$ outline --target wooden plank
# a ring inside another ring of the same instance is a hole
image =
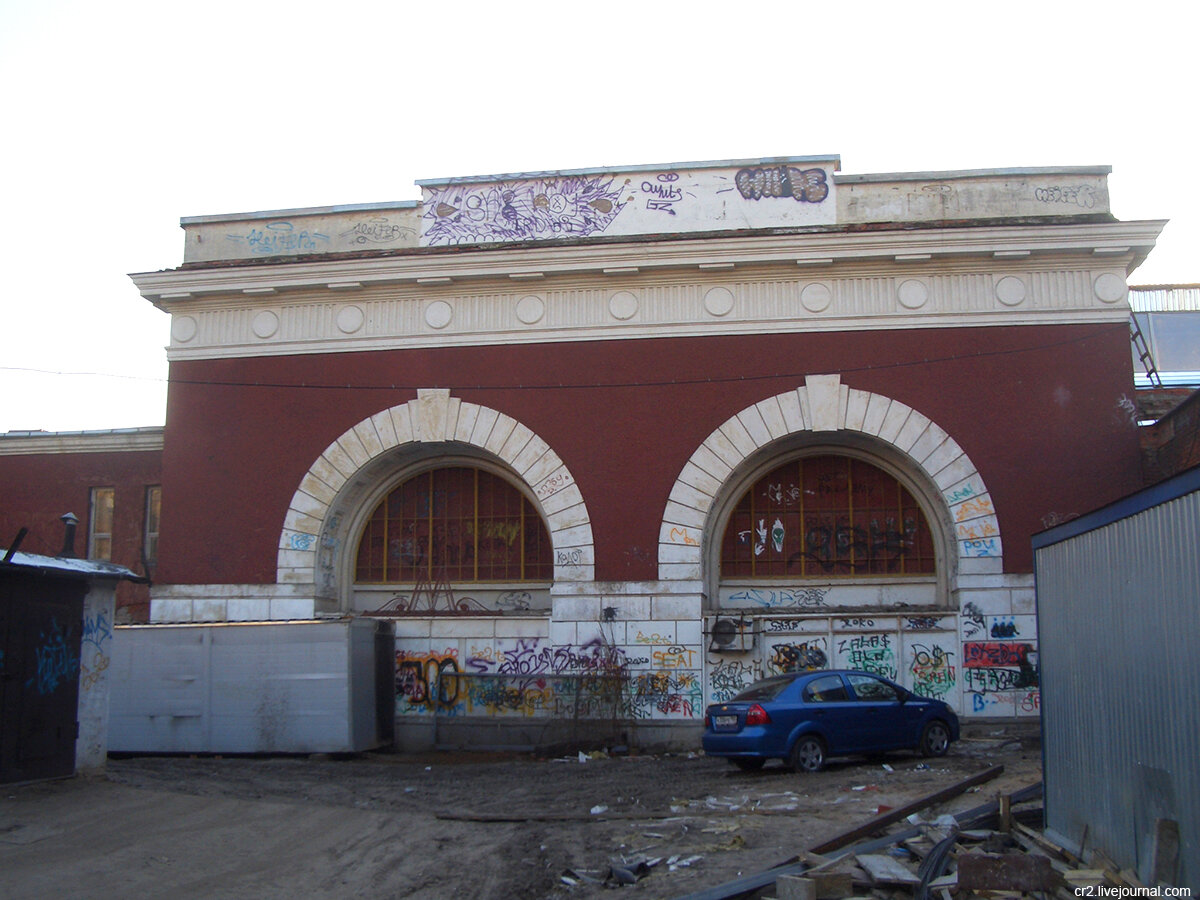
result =
[[[887,884],[910,885],[919,884],[920,880],[916,874],[892,857],[880,854],[864,854],[855,856],[856,861],[869,874],[874,884]]]

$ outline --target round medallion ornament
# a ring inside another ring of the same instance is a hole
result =
[[[1094,290],[1096,295],[1102,302],[1111,304],[1122,300],[1126,295],[1126,282],[1120,277],[1111,273],[1106,273],[1099,276],[1094,283]]]
[[[610,313],[616,318],[623,321],[631,318],[638,312],[639,306],[638,298],[630,292],[622,291],[614,294],[610,297],[609,304]]]
[[[274,312],[267,310],[263,310],[256,314],[252,322],[252,329],[254,334],[261,339],[267,339],[275,335],[278,330],[279,324],[279,318]]]
[[[185,343],[191,341],[195,336],[197,332],[197,322],[192,316],[178,316],[173,318],[171,326],[171,335],[178,343]]]
[[[734,294],[725,287],[713,287],[704,296],[704,307],[709,314],[716,317],[726,316],[734,307]]]
[[[1026,297],[1026,287],[1022,279],[1012,276],[1007,276],[1000,279],[995,286],[995,294],[998,301],[1006,306],[1014,307],[1022,303]]]
[[[922,282],[912,278],[901,283],[897,290],[897,297],[901,305],[909,309],[917,309],[925,305],[929,297],[928,287]]]
[[[439,300],[432,302],[426,306],[425,313],[425,320],[428,326],[435,329],[440,329],[446,327],[451,321],[453,317],[453,309],[450,304],[444,301]]]
[[[527,325],[535,324],[543,318],[545,311],[545,303],[541,298],[535,295],[528,295],[519,300],[516,306],[516,315],[521,322]]]
[[[364,324],[365,318],[364,312],[360,307],[351,305],[343,308],[338,312],[336,319],[336,324],[339,330],[345,334],[352,334],[360,330]]]
[[[801,293],[801,303],[809,312],[818,313],[828,308],[832,300],[832,291],[827,284],[817,282],[805,286]]]

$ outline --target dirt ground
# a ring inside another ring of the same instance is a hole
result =
[[[828,837],[871,818],[881,806],[898,807],[999,763],[1004,775],[927,814],[964,809],[1041,780],[1038,733],[1028,727],[973,726],[945,758],[927,761],[901,752],[882,759],[833,762],[821,773],[801,775],[772,765],[757,773],[741,773],[723,761],[692,754],[551,760],[491,754],[367,754],[346,759],[281,757],[233,758],[136,757],[110,760],[107,776],[0,788],[0,898],[365,898],[590,900],[603,897],[674,898],[778,865]],[[619,888],[588,881],[613,877],[614,866],[635,874],[638,862],[652,863],[636,883]]]

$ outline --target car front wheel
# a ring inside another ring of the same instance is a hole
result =
[[[936,720],[927,724],[922,734],[919,747],[920,753],[927,757],[939,757],[946,754],[950,741],[949,731],[945,723]]]
[[[823,767],[825,760],[825,747],[823,742],[817,735],[804,735],[797,740],[792,750],[790,760],[792,767],[799,772],[817,772]]]

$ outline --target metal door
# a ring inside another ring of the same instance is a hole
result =
[[[59,579],[12,571],[0,572],[0,783],[68,776],[74,773],[83,607],[86,582],[70,579]]]

